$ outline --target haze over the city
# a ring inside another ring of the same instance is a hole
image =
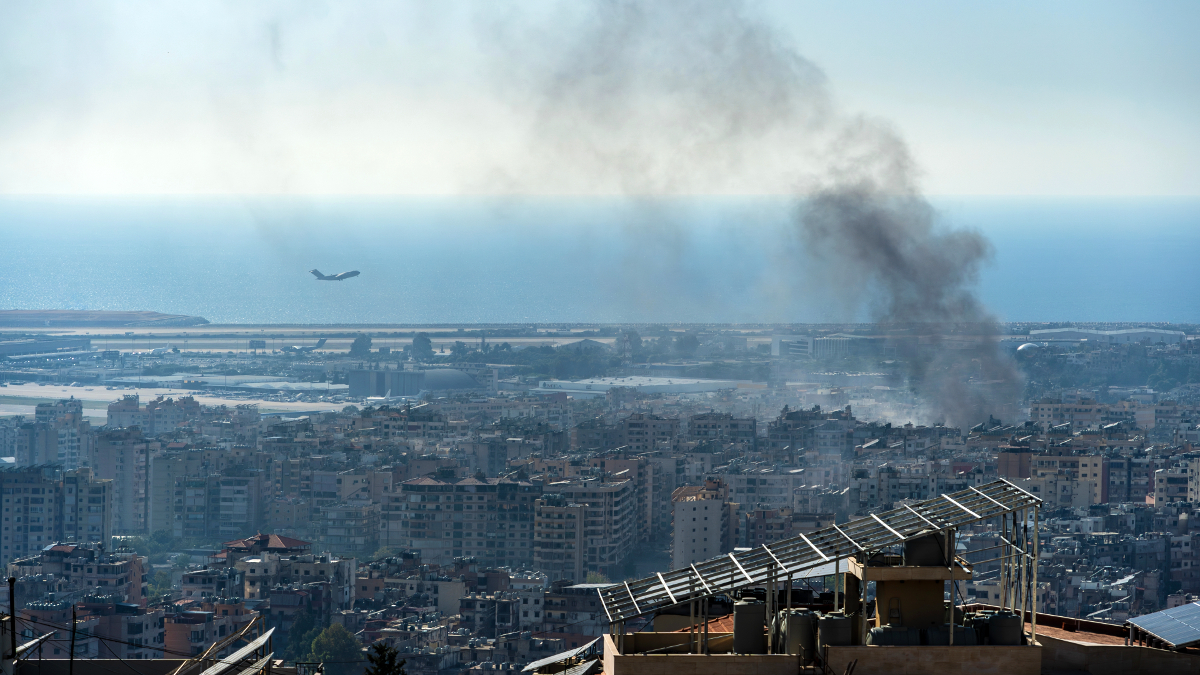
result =
[[[719,675],[794,672],[800,675],[1096,675],[1200,672],[1200,46],[1196,3],[702,0],[181,2],[69,1],[0,3],[0,562],[10,587],[0,632],[3,675],[466,675]]]

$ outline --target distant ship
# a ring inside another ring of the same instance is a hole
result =
[[[324,275],[318,269],[314,269],[309,272],[314,275],[317,280],[330,281],[341,281],[348,278],[354,277],[359,275],[360,271],[352,271],[344,272],[333,275]]]

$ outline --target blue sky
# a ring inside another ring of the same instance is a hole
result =
[[[588,25],[587,3],[381,2],[69,2],[48,4],[18,1],[0,4],[0,170],[0,194],[453,194],[467,192],[536,192],[548,176],[531,159],[558,164],[579,152],[537,139],[549,99],[529,95],[559,71]],[[1200,3],[1190,2],[748,2],[735,12],[823,71],[838,120],[865,119],[907,141],[922,189],[944,195],[1197,195],[1200,177]],[[655,166],[655,179],[637,189],[707,192],[786,192],[824,160],[809,146],[754,162],[763,146],[777,150],[766,137],[721,156],[739,180],[703,176],[664,181],[680,164],[677,156]],[[660,140],[639,121],[598,117],[565,126],[622,124],[592,140],[660,143],[634,159],[656,162],[687,135]],[[561,191],[620,191],[626,176],[582,174]],[[669,92],[655,99],[655,86],[676,81],[650,77],[638,87],[637,110],[670,107]],[[649,25],[669,51],[673,26],[669,16]],[[634,68],[658,62],[638,56]]]
[[[804,51],[825,69],[846,106],[890,119],[909,139],[930,176],[930,190],[947,194],[1124,194],[1129,195],[1196,194],[1200,181],[1200,44],[1200,2],[960,2],[917,0],[898,2],[851,0],[847,2],[773,2],[765,6]]]

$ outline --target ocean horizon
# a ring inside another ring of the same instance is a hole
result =
[[[845,306],[831,281],[809,266],[795,224],[797,205],[790,199],[765,197],[625,198],[380,197],[0,197],[0,309],[146,310],[201,316],[214,323],[370,324],[485,323],[784,323],[870,320],[870,305]],[[1034,198],[932,197],[940,227],[977,229],[991,241],[992,253],[975,286],[981,300],[1001,321],[1155,322],[1200,323],[1200,275],[1194,273],[1200,248],[1200,198]],[[329,274],[358,269],[362,275],[342,282],[316,282],[310,269]]]

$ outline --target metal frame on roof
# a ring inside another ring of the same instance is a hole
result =
[[[275,628],[271,628],[262,635],[255,638],[249,643],[205,670],[201,675],[223,675],[236,668],[240,669],[246,665],[243,661],[248,658],[258,658],[260,650],[264,651],[269,648],[268,645]],[[265,658],[251,667],[251,672],[270,657],[269,653]]]
[[[619,583],[597,590],[610,622],[615,624],[672,606],[794,576],[798,572],[864,552],[874,551],[938,531],[947,530],[1041,506],[1039,498],[1005,480],[1001,479],[987,484],[855,520],[734,554],[729,554],[636,581]]]
[[[594,646],[599,641],[599,637],[582,646],[575,648],[547,657],[532,662],[525,666],[522,671],[532,671],[542,666],[567,660],[575,657],[586,652]]]
[[[1131,624],[1139,631],[1147,634],[1177,649],[1200,643],[1200,603],[1194,602],[1149,614],[1128,619],[1127,623]]]

